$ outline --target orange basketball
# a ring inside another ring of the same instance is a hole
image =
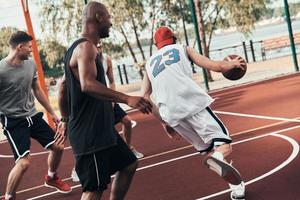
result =
[[[245,74],[247,70],[247,64],[243,65],[242,64],[243,69],[239,68],[234,68],[222,73],[224,77],[230,80],[237,80],[242,78]],[[241,56],[237,55],[232,54],[234,55],[229,55],[222,60],[226,61],[230,61],[236,58],[237,57],[239,57],[243,59],[246,64],[246,62]]]

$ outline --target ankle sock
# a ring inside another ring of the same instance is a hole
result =
[[[48,170],[48,176],[52,178],[53,178],[56,172],[52,172]]]
[[[7,194],[6,192],[5,196],[5,200],[7,200],[12,199],[13,195]]]

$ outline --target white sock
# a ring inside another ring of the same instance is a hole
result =
[[[53,178],[56,172],[52,172],[48,170],[48,176],[52,178]]]
[[[8,200],[12,198],[14,196],[6,193],[5,196],[5,200]]]
[[[220,160],[224,160],[224,156],[223,155],[221,152],[214,152],[212,155],[212,157],[216,158]]]

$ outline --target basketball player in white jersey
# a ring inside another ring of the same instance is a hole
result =
[[[158,51],[151,56],[146,65],[146,72],[142,86],[142,95],[152,100],[156,106],[156,112],[152,112],[160,119],[167,133],[172,137],[178,134],[190,143],[202,154],[206,154],[204,162],[208,168],[218,173],[229,185],[232,190],[231,195],[231,199],[245,199],[245,186],[238,171],[230,164],[228,164],[224,158],[229,155],[232,151],[230,143],[232,141],[226,128],[209,107],[214,100],[192,80],[192,68],[190,62],[191,60],[198,66],[217,72],[223,72],[233,68],[241,68],[245,63],[238,58],[231,61],[213,61],[199,54],[192,48],[181,45],[176,43],[176,37],[171,29],[163,26],[158,29],[154,35],[154,40],[157,47]]]

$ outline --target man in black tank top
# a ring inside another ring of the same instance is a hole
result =
[[[111,175],[117,173],[112,186],[111,199],[124,199],[127,192],[133,176],[137,167],[137,159],[121,138],[114,128],[114,124],[112,102],[124,103],[147,114],[151,112],[152,107],[150,102],[142,97],[130,96],[110,89],[106,87],[104,71],[96,46],[101,38],[108,37],[111,25],[110,16],[106,8],[103,4],[96,2],[89,2],[83,11],[82,20],[82,29],[81,38],[75,41],[67,51],[65,57],[65,77],[60,86],[59,101],[59,105],[62,117],[62,121],[59,125],[57,139],[58,143],[63,143],[65,139],[65,132],[68,128],[69,139],[76,159],[76,171],[79,177],[83,190],[82,199],[100,199],[103,192],[107,187],[110,182]]]

